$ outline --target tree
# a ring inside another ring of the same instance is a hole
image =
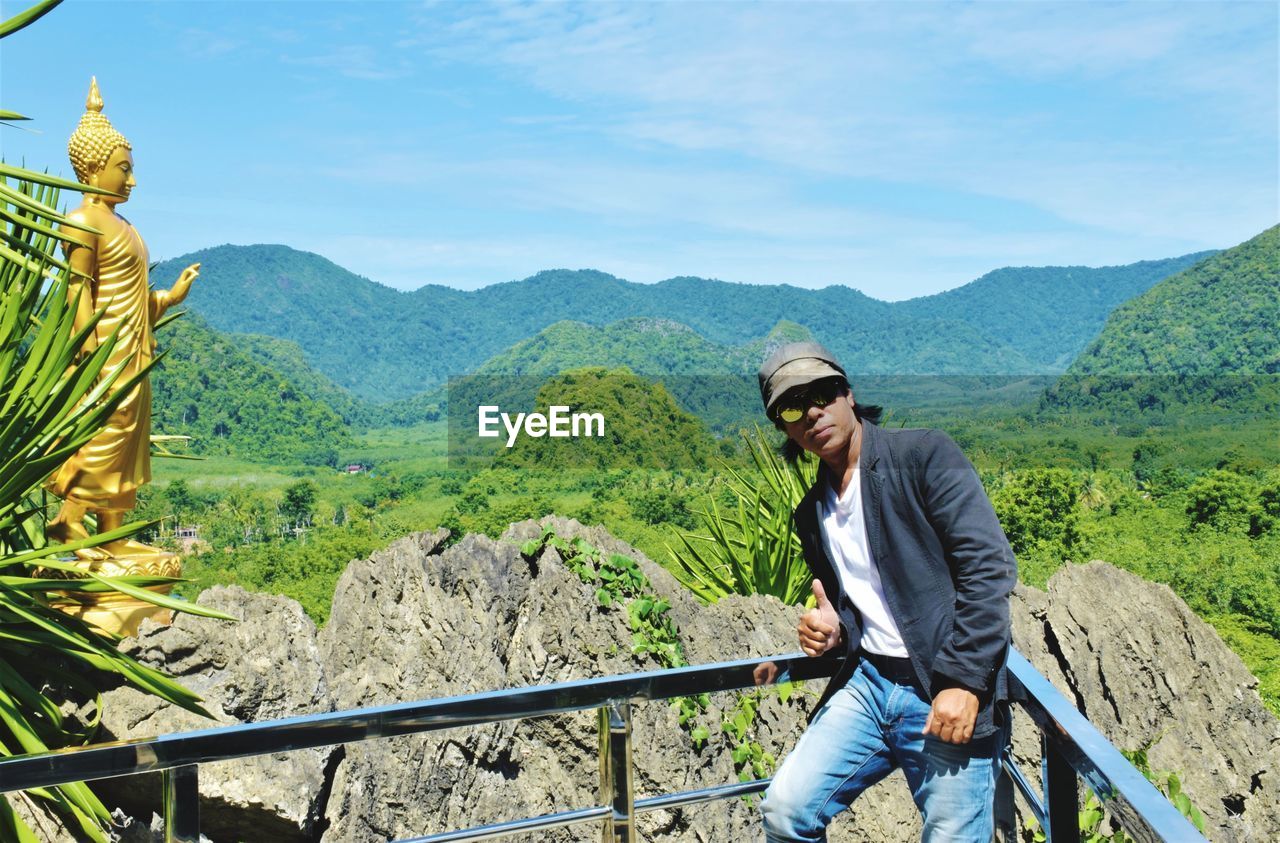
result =
[[[1108,503],[1109,498],[1104,486],[1102,474],[1096,470],[1091,470],[1084,477],[1080,485],[1077,500],[1080,505],[1086,509],[1094,509]]]
[[[296,526],[309,525],[313,516],[318,496],[318,490],[315,484],[308,480],[302,480],[287,487],[284,492],[284,497],[280,507],[281,515],[286,522]]]
[[[1228,470],[1215,469],[1195,481],[1187,490],[1186,512],[1192,527],[1206,526],[1222,532],[1243,532],[1250,523],[1250,518],[1258,509],[1258,497],[1255,487],[1247,478]]]
[[[1019,555],[1037,552],[1066,556],[1079,540],[1076,506],[1078,484],[1070,471],[1062,468],[1034,468],[1013,472],[1005,478],[1003,484],[990,498],[1012,548]]]
[[[627,499],[633,513],[644,523],[652,525],[669,523],[686,530],[695,529],[696,520],[685,504],[685,497],[680,491],[670,486],[645,488]]]
[[[1250,533],[1255,537],[1272,530],[1280,519],[1280,479],[1263,487],[1260,493],[1257,510],[1251,515]]]
[[[175,515],[181,515],[191,512],[195,507],[196,501],[186,481],[179,478],[170,482],[164,491],[164,496]]]

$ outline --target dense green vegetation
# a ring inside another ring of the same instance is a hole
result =
[[[1280,372],[1280,336],[1275,329],[1280,322],[1280,226],[1275,226],[1238,246],[1215,255],[1170,278],[1116,309],[1100,335],[1068,369],[1073,374],[1136,374],[1225,373],[1247,375]]]
[[[959,318],[983,334],[994,337],[1018,350],[1041,371],[1062,371],[1098,332],[1101,322],[1116,306],[1145,291],[1158,282],[1213,254],[1204,252],[1179,257],[1104,268],[1072,267],[1016,267],[997,269],[962,287],[905,303],[915,317]]]
[[[333,410],[346,424],[357,427],[375,426],[383,422],[384,417],[381,408],[356,398],[348,391],[337,385],[310,365],[303,350],[296,343],[267,336],[246,334],[227,334],[226,340],[240,350],[290,383],[296,392]]]
[[[570,369],[603,364],[626,366],[637,373],[653,376],[683,376],[705,374],[752,372],[757,361],[749,361],[729,348],[708,341],[692,329],[680,323],[662,319],[633,318],[598,327],[579,322],[563,321],[552,324],[534,336],[485,361],[476,373],[545,377]]]
[[[1219,411],[1280,413],[1280,235],[1278,225],[1240,245],[1209,258],[1168,279],[1116,309],[1101,332],[1046,397],[1050,405],[1152,414]]]
[[[520,436],[513,446],[498,458],[504,467],[516,469],[573,470],[602,470],[622,466],[641,469],[705,469],[720,451],[703,422],[681,409],[661,383],[650,383],[629,370],[595,367],[568,371],[548,379],[540,389],[533,405],[545,414],[551,405],[567,406],[569,414],[597,415],[602,423],[594,427],[588,419],[581,426],[582,436],[561,438]]]
[[[276,370],[256,360],[237,340],[209,329],[196,313],[188,313],[159,331],[159,343],[167,353],[153,375],[153,428],[157,434],[192,436],[190,452],[200,454],[233,453],[266,460],[337,466],[337,449],[350,444],[350,434],[342,418],[328,405],[320,401]]]
[[[679,322],[714,344],[732,347],[763,338],[783,319],[803,325],[844,359],[851,371],[893,373],[1057,372],[1094,335],[1114,306],[1193,262],[1198,256],[1096,269],[1078,267],[1002,270],[956,291],[900,303],[880,302],[844,286],[815,291],[785,286],[745,285],[683,277],[651,285],[633,284],[596,271],[555,270],[468,293],[433,285],[408,293],[392,290],[355,275],[315,255],[276,246],[220,246],[162,263],[156,277],[168,277],[188,262],[201,261],[203,272],[188,301],[218,330],[271,336],[296,342],[314,368],[362,399],[383,402],[424,392],[566,319],[599,327],[637,317]],[[601,355],[588,362],[604,365],[630,365],[632,361]]]
[[[184,550],[184,575],[191,580],[178,590],[191,596],[212,585],[235,584],[257,591],[287,594],[297,600],[320,623],[327,618],[333,589],[347,561],[365,557],[411,529],[394,515],[394,507],[402,497],[424,491],[428,483],[424,475],[394,476],[368,474],[350,478],[322,469],[299,469],[299,479],[280,478],[273,482],[248,485],[242,483],[210,484],[207,475],[191,481],[180,477],[146,490],[137,514],[141,517],[166,519],[146,535],[150,541],[174,550]],[[177,526],[196,530],[198,539],[186,550],[174,535]]]
[[[1040,587],[1061,564],[1103,559],[1152,581],[1168,584],[1197,614],[1214,625],[1261,679],[1263,695],[1275,709],[1280,705],[1280,604],[1280,531],[1277,527],[1280,470],[1254,474],[1218,469],[1181,475],[1181,482],[1140,482],[1133,471],[1054,468],[1031,468],[1004,472],[986,483],[997,511],[1018,557],[1023,581]]]
[[[731,434],[755,419],[760,405],[753,389],[756,369],[768,350],[782,343],[813,339],[805,327],[782,320],[764,336],[740,346],[727,346],[711,342],[683,324],[662,319],[634,318],[599,327],[567,321],[557,323],[485,362],[475,373],[480,376],[519,376],[541,380],[565,370],[587,366],[623,366],[649,379],[660,379],[682,409],[701,418],[716,434]]]

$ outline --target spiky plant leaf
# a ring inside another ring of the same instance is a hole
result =
[[[757,472],[745,473],[725,465],[725,470],[736,504],[726,513],[712,499],[700,513],[701,531],[680,534],[682,548],[669,548],[669,570],[703,602],[713,602],[728,594],[770,594],[790,604],[804,603],[810,596],[810,573],[802,557],[799,542],[791,528],[791,513],[816,477],[816,464],[808,456],[788,465],[771,445],[765,433],[759,428],[743,435]]]

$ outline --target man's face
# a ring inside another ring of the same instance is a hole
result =
[[[854,398],[847,389],[824,407],[812,405],[807,406],[801,418],[797,422],[783,423],[788,437],[800,447],[824,460],[846,456],[857,425],[854,409]],[[783,404],[792,395],[790,390],[779,403]],[[808,387],[799,387],[794,392],[804,392]]]

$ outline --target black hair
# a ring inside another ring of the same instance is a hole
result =
[[[879,405],[861,404],[855,401],[854,408],[854,416],[861,422],[868,422],[872,424],[879,424],[884,412],[883,407]],[[794,464],[805,453],[804,449],[787,436],[780,448],[781,455],[787,463]],[[841,395],[851,392],[850,386],[844,378],[840,378],[838,384],[841,390]],[[773,420],[776,428],[781,431],[785,431],[785,425],[776,416]]]

